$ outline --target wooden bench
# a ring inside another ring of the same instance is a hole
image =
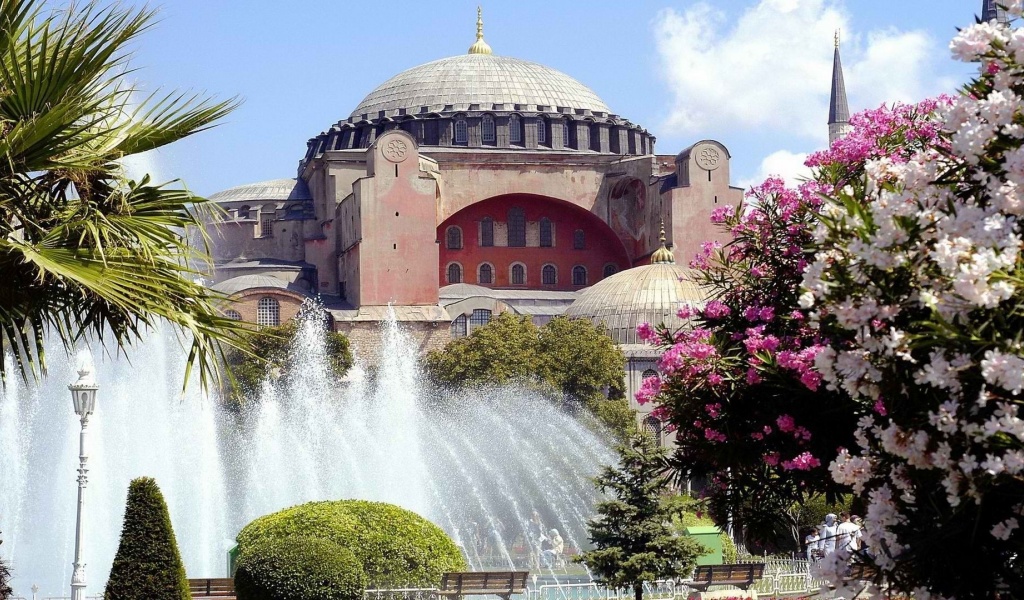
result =
[[[214,598],[224,600],[232,599],[236,597],[234,582],[233,578],[213,578],[209,579],[189,579],[189,586],[193,599],[206,598]]]
[[[444,573],[438,593],[440,596],[458,598],[468,595],[495,595],[508,600],[511,595],[526,593],[528,571],[481,571],[479,572],[454,572]]]
[[[692,580],[683,582],[689,587],[706,592],[711,585],[730,585],[746,590],[755,584],[763,577],[765,565],[761,563],[741,564],[707,565],[696,567]]]
[[[849,570],[843,577],[843,581],[865,581],[874,580],[878,573],[877,569],[874,565],[870,565],[861,563],[854,563],[849,566]]]

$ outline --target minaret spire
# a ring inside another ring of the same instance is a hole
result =
[[[468,54],[484,54],[488,55],[492,54],[492,50],[488,44],[484,41],[483,34],[483,29],[482,8],[478,5],[476,41],[468,50]]]
[[[840,32],[837,28],[835,35],[835,43],[828,126],[829,130],[829,146],[850,131],[849,118],[849,110],[840,56]]]
[[[1002,24],[1009,24],[1009,16],[1005,10],[1001,5],[1001,0],[983,0],[981,16],[982,21],[988,21],[995,20]]]

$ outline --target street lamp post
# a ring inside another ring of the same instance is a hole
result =
[[[98,387],[94,380],[90,370],[87,366],[78,371],[79,379],[68,387],[72,395],[74,409],[81,421],[78,478],[78,494],[74,559],[74,569],[71,582],[71,600],[84,600],[84,596],[86,584],[85,575],[85,566],[82,560],[82,549],[83,527],[82,517],[87,476],[86,434],[89,416],[94,412]]]

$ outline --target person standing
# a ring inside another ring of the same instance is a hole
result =
[[[856,521],[857,519],[844,512],[842,518],[842,522],[838,527],[838,536],[837,549],[843,549],[853,553],[860,549],[860,539],[862,535],[860,526]]]
[[[812,562],[818,560],[820,557],[820,537],[817,529],[811,529],[805,539],[807,561]]]
[[[835,514],[830,513],[825,516],[825,522],[819,527],[820,547],[824,556],[832,553],[836,550],[836,546],[838,534],[838,529],[837,518]]]

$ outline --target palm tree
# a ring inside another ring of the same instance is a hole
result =
[[[67,351],[84,338],[125,350],[161,319],[173,325],[191,346],[185,380],[196,366],[203,386],[220,376],[221,345],[242,347],[246,336],[246,327],[221,315],[217,305],[224,300],[197,281],[209,259],[205,237],[196,249],[189,244],[188,233],[195,230],[210,205],[176,183],[155,185],[148,176],[132,181],[121,164],[126,157],[155,149],[210,127],[238,104],[235,100],[215,102],[204,96],[178,93],[152,95],[138,103],[127,46],[152,24],[153,11],[92,2],[61,9],[45,9],[41,0],[0,0],[0,305],[0,351],[13,353],[21,377],[35,377],[45,371],[44,335],[54,335]],[[0,360],[0,376],[8,377]]]

